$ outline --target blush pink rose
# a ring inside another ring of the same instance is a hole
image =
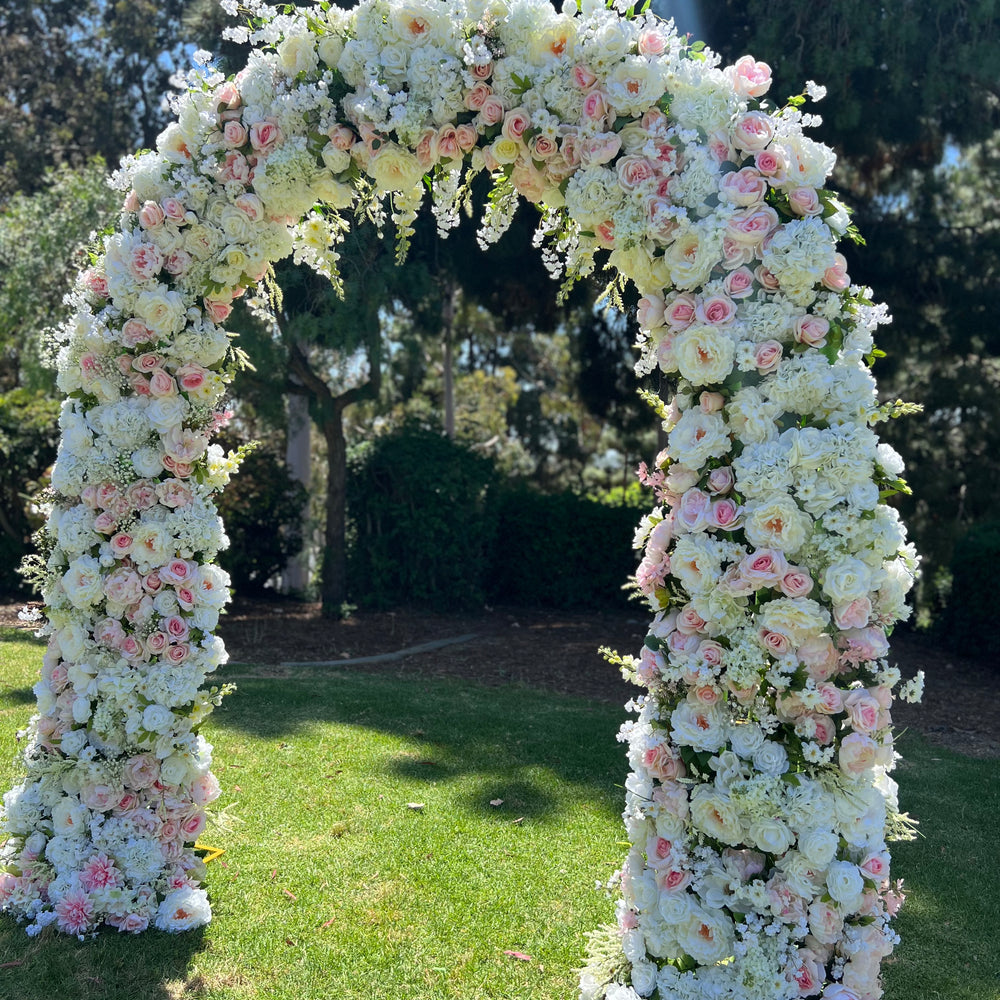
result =
[[[803,569],[796,567],[790,567],[788,572],[783,576],[779,585],[782,592],[788,598],[806,597],[813,590],[814,582],[809,574]]]
[[[491,93],[489,96],[486,96],[479,110],[479,116],[484,125],[489,126],[496,125],[503,121],[505,111],[502,100],[497,96]]]
[[[163,654],[169,645],[169,637],[162,631],[157,630],[149,634],[146,639],[146,647],[152,655],[159,656]]]
[[[840,746],[838,758],[841,769],[850,776],[857,776],[874,767],[877,762],[878,754],[877,744],[869,737],[863,733],[853,732],[843,739]]]
[[[699,397],[699,407],[702,412],[706,414],[716,413],[723,409],[725,402],[725,398],[720,392],[715,392],[703,391]]]
[[[745,265],[729,272],[723,282],[724,291],[732,299],[739,300],[747,297],[753,293],[754,280],[752,272]]]
[[[650,183],[655,177],[654,165],[643,156],[629,154],[619,159],[615,165],[620,184],[626,191],[633,191]]]
[[[122,342],[127,346],[135,347],[141,344],[150,342],[154,339],[154,335],[151,329],[146,326],[143,322],[135,318],[131,318],[123,324],[121,335]]]
[[[736,308],[734,302],[725,295],[714,295],[699,302],[696,308],[696,317],[706,324],[717,326],[727,326],[736,318]]]
[[[774,135],[774,122],[768,114],[760,111],[750,111],[739,118],[733,133],[733,142],[738,148],[748,152],[762,151],[771,141]]]
[[[790,208],[794,214],[804,217],[818,216],[824,209],[814,188],[806,187],[800,187],[792,190],[788,196]]]
[[[741,169],[725,174],[720,185],[720,195],[731,204],[743,208],[756,207],[763,203],[768,187],[767,181],[759,171],[752,167],[745,167]]]
[[[732,75],[734,86],[739,96],[758,98],[764,95],[769,88],[772,80],[771,69],[767,63],[756,61],[749,55],[745,55],[739,58],[732,68]]]
[[[163,266],[164,260],[162,253],[154,244],[140,243],[131,252],[129,266],[132,273],[138,280],[149,280],[159,273]]]
[[[847,273],[847,263],[843,255],[838,253],[835,257],[835,263],[824,272],[822,283],[828,290],[839,292],[848,289],[850,285],[850,279]]]
[[[573,69],[571,74],[574,85],[581,90],[586,91],[593,87],[597,81],[597,77],[586,65],[578,64]]]
[[[741,520],[742,509],[733,499],[721,499],[714,502],[711,506],[711,512],[709,518],[710,525],[721,530],[731,531],[738,527]]]
[[[755,346],[754,354],[757,370],[762,374],[768,374],[774,372],[780,364],[783,353],[783,346],[775,340],[767,340]]]
[[[667,304],[665,312],[666,322],[674,329],[680,331],[687,329],[695,319],[697,303],[693,296],[686,294],[679,294]]]
[[[150,395],[156,398],[163,398],[169,396],[177,395],[177,386],[174,378],[162,369],[156,369],[149,375],[149,387]]]
[[[581,159],[584,165],[592,166],[607,163],[614,159],[621,149],[621,138],[617,133],[609,132],[604,132],[584,139],[581,145]]]
[[[493,92],[492,88],[486,83],[478,83],[466,92],[464,100],[465,105],[468,110],[477,111],[482,111],[484,105],[487,99],[492,96]]]
[[[473,125],[469,123],[466,123],[456,126],[456,134],[459,147],[463,153],[467,153],[474,149],[478,142],[478,133]]]
[[[165,218],[165,214],[160,204],[151,200],[144,203],[138,214],[139,222],[140,226],[145,229],[151,229],[159,226],[163,224]]]
[[[663,781],[672,781],[686,776],[686,770],[677,750],[667,743],[661,742],[647,749],[643,756],[643,763],[652,776]]]
[[[526,108],[517,108],[506,112],[501,129],[501,133],[504,137],[522,143],[524,135],[531,123],[531,114]]]
[[[710,492],[717,495],[727,493],[732,489],[735,482],[735,477],[732,468],[728,466],[722,466],[712,470],[709,474],[707,485]]]
[[[811,315],[806,315],[797,319],[794,326],[794,338],[798,343],[814,347],[821,347],[825,345],[830,326],[829,321],[822,317]]]
[[[225,124],[222,130],[222,134],[225,145],[231,149],[235,149],[244,146],[248,139],[248,131],[244,125],[238,120],[229,120]]]
[[[175,197],[166,197],[161,203],[165,218],[180,225],[186,221],[186,207],[180,199]]]
[[[791,643],[788,637],[782,633],[764,628],[758,629],[758,638],[763,648],[772,655],[781,656],[789,652],[792,648]]]
[[[834,620],[839,629],[863,628],[868,625],[872,610],[872,604],[869,598],[863,596],[848,603],[835,606],[833,610]]]
[[[603,127],[607,122],[610,110],[607,96],[602,90],[590,90],[584,99],[582,109],[582,116],[584,121],[596,124],[599,127]]]
[[[266,120],[254,123],[250,128],[249,135],[251,145],[258,156],[266,156],[283,141],[283,133],[277,124]]]
[[[228,318],[232,311],[231,302],[207,297],[203,299],[204,310],[213,323],[222,323]]]
[[[851,690],[844,700],[843,706],[851,725],[855,731],[867,734],[873,733],[878,729],[881,709],[880,703],[865,690]]]

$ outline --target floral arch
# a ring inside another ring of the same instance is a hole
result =
[[[653,16],[585,0],[558,14],[546,0],[368,0],[349,12],[323,1],[303,11],[249,0],[238,36],[255,44],[246,68],[230,80],[208,70],[194,74],[155,150],[127,159],[113,179],[125,198],[120,222],[79,282],[59,364],[62,436],[40,566],[49,637],[24,757],[26,780],[4,796],[2,907],[30,925],[82,936],[106,924],[124,931],[188,929],[211,919],[194,844],[219,789],[199,727],[227,689],[204,686],[226,653],[214,633],[229,581],[212,561],[226,540],[212,500],[237,465],[209,439],[228,418],[221,401],[240,360],[223,325],[236,298],[267,279],[273,262],[292,254],[337,282],[337,247],[356,213],[394,222],[401,252],[427,189],[442,233],[469,203],[469,176],[486,170],[494,182],[480,229],[485,244],[502,234],[521,195],[542,209],[536,242],[552,272],[569,282],[594,270],[596,252],[640,291],[640,372],[660,369],[678,380],[672,403],[658,406],[670,443],[644,475],[659,504],[640,526],[638,583],[655,615],[641,655],[620,662],[625,674],[646,688],[622,734],[631,764],[624,817],[631,848],[618,875],[617,928],[596,942],[581,984],[585,998],[879,998],[879,964],[896,939],[888,921],[903,897],[890,883],[886,833],[897,821],[890,708],[900,672],[888,664],[886,630],[902,616],[917,562],[895,512],[880,501],[903,486],[901,460],[870,428],[893,412],[878,405],[868,363],[884,312],[850,281],[835,243],[850,232],[848,212],[824,186],[834,154],[805,135],[804,95],[779,108],[765,102],[770,70],[746,56],[730,67]],[[918,698],[920,678],[904,686],[904,697]]]

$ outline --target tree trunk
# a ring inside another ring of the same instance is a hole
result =
[[[286,465],[291,476],[309,489],[311,481],[311,426],[307,396],[302,393],[291,393],[288,397],[288,418],[286,456]],[[302,594],[307,590],[310,580],[310,541],[306,536],[309,512],[308,498],[302,507],[301,520],[304,545],[302,551],[288,561],[282,575],[282,589],[284,593]]]
[[[444,344],[443,370],[444,393],[444,426],[446,437],[454,440],[455,432],[454,385],[454,326],[456,287],[448,281],[443,288],[442,321]]]
[[[343,408],[335,404],[332,414],[323,422],[322,431],[326,442],[328,467],[324,546],[321,567],[321,589],[322,613],[324,617],[338,618],[347,596],[346,541],[346,442],[343,430]]]

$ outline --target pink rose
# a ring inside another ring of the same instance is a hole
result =
[[[178,394],[175,379],[162,369],[156,369],[151,374],[149,378],[149,387],[150,395],[156,398],[162,398]]]
[[[879,882],[889,877],[890,865],[890,858],[888,852],[870,853],[859,866],[862,871],[867,874],[870,878]]]
[[[222,131],[224,144],[231,149],[239,148],[246,144],[248,137],[248,131],[244,125],[239,121],[235,120],[230,120],[225,123]]]
[[[581,90],[586,91],[593,87],[597,80],[596,76],[586,65],[578,64],[573,69],[571,74],[574,85]]]
[[[541,133],[531,139],[529,146],[533,159],[540,160],[546,160],[554,156],[558,151],[558,145],[554,138]]]
[[[765,291],[770,292],[775,292],[780,289],[780,285],[776,277],[766,268],[762,264],[755,269],[754,275],[757,282],[762,285]]]
[[[206,816],[204,812],[199,810],[190,814],[183,819],[180,824],[181,830],[185,835],[186,841],[195,841],[205,828],[206,822]]]
[[[221,791],[218,781],[212,772],[199,775],[191,784],[191,798],[196,805],[204,806],[217,799]]]
[[[169,646],[166,651],[166,659],[173,664],[179,664],[187,660],[191,651],[189,643],[177,643]]]
[[[176,640],[181,641],[186,640],[189,634],[189,627],[185,619],[178,615],[168,616],[161,624],[161,628],[165,628],[167,634],[171,640]]]
[[[161,656],[169,646],[169,637],[162,631],[157,630],[149,634],[146,639],[146,646],[150,653],[155,656]]]
[[[479,111],[479,116],[484,125],[488,127],[502,122],[505,113],[502,101],[499,97],[491,93],[490,95],[485,97]]]
[[[135,318],[131,318],[123,324],[121,335],[122,342],[127,346],[134,348],[140,344],[146,343],[154,339],[154,333],[144,323]]]
[[[163,359],[158,355],[151,352],[147,352],[134,358],[132,362],[132,366],[136,371],[144,374],[148,374],[158,369],[161,364]]]
[[[855,731],[868,734],[874,733],[879,727],[880,707],[879,702],[863,689],[851,690],[844,700],[843,705],[851,725]]]
[[[418,161],[423,168],[428,169],[438,162],[439,155],[438,150],[438,133],[435,128],[429,127],[423,131],[414,151]]]
[[[649,331],[662,325],[664,321],[664,301],[659,295],[652,294],[639,299],[637,310],[637,320],[641,328]]]
[[[116,559],[124,559],[131,551],[134,540],[131,535],[125,532],[118,532],[111,537],[110,542],[111,547]]]
[[[158,484],[156,488],[159,500],[165,506],[173,508],[184,506],[191,502],[193,494],[189,486],[178,479],[167,479]]]
[[[141,580],[138,574],[133,570],[123,566],[109,575],[104,581],[104,591],[109,600],[117,604],[126,605],[132,605],[138,603],[143,595]]]
[[[493,90],[487,83],[478,83],[466,92],[464,100],[466,108],[472,111],[482,111],[487,99],[493,95]]]
[[[730,271],[722,281],[723,290],[732,299],[744,299],[749,295],[753,295],[753,272],[747,267],[739,267],[734,271]]]
[[[251,125],[249,134],[251,146],[258,156],[266,156],[283,141],[283,133],[277,124],[266,120],[257,122]]]
[[[698,489],[689,489],[683,495],[675,513],[675,521],[688,531],[695,532],[706,526],[707,520],[711,506],[711,499],[708,494]]]
[[[138,213],[140,227],[146,229],[150,229],[162,225],[165,218],[165,214],[161,206],[156,201],[146,201]]]
[[[796,320],[794,328],[794,338],[798,343],[817,348],[825,345],[826,337],[829,332],[830,324],[825,318],[808,314]]]
[[[735,530],[741,521],[742,509],[736,502],[730,499],[721,499],[712,503],[709,524],[713,527],[727,531]]]
[[[94,631],[94,637],[97,642],[110,648],[118,648],[125,637],[120,621],[113,618],[107,618],[99,622]]]
[[[218,172],[218,179],[224,183],[235,182],[246,185],[250,181],[250,166],[245,156],[240,152],[233,150],[226,153],[224,161]]]
[[[846,604],[837,605],[833,610],[834,620],[839,629],[863,628],[868,625],[872,610],[871,600],[865,597],[856,599]]]
[[[86,290],[93,294],[98,298],[104,299],[108,297],[108,288],[106,276],[91,269],[86,269],[80,276],[80,281]]]
[[[478,134],[475,128],[472,124],[466,123],[457,126],[456,131],[457,139],[459,146],[463,153],[469,152],[476,147],[478,140]]]
[[[822,211],[823,207],[814,188],[806,187],[798,187],[788,193],[789,205],[793,213],[800,216],[808,217],[819,215]]]
[[[190,364],[181,367],[175,372],[175,376],[181,388],[186,392],[194,391],[201,388],[204,384],[209,371],[197,364]]]
[[[723,409],[725,402],[724,396],[718,392],[703,391],[699,397],[699,407],[702,412],[706,414],[716,413]]]
[[[578,131],[575,127],[567,130],[561,139],[560,146],[560,151],[564,159],[568,169],[572,171],[581,164],[581,157]]]
[[[173,251],[166,257],[163,267],[169,274],[176,276],[182,275],[187,271],[191,264],[193,259],[190,253],[184,250],[179,249]]]
[[[779,225],[779,218],[775,210],[769,206],[765,205],[756,209],[745,209],[733,214],[727,222],[726,235],[736,243],[743,247],[758,247],[766,237],[770,233]]]
[[[679,294],[667,305],[665,313],[666,322],[674,329],[681,331],[689,327],[695,318],[696,308],[696,301],[693,296],[686,294]]]
[[[725,174],[720,185],[720,196],[733,205],[745,208],[756,207],[762,204],[768,188],[767,181],[758,170],[752,167],[746,167]]]
[[[814,582],[809,574],[803,569],[796,567],[790,567],[788,572],[782,577],[779,586],[783,594],[788,598],[807,597],[813,588]]]
[[[183,224],[186,220],[186,209],[182,201],[175,197],[167,197],[160,203],[166,218],[177,224]]]
[[[707,485],[710,492],[717,495],[729,492],[733,487],[735,480],[734,474],[732,468],[728,466],[722,466],[712,470],[709,474]]]
[[[617,133],[609,132],[604,132],[584,139],[581,145],[581,160],[585,166],[600,165],[609,162],[615,158],[621,149],[621,138]]]
[[[112,512],[108,511],[104,511],[95,517],[94,530],[102,534],[110,534],[114,531],[118,521],[118,517]]]
[[[763,648],[770,654],[776,656],[781,656],[789,652],[791,648],[791,643],[788,637],[782,633],[764,628],[758,629],[758,638]]]
[[[124,212],[132,213],[136,213],[140,210],[140,205],[137,194],[133,188],[127,194],[122,207]]]
[[[759,374],[768,374],[774,372],[778,367],[782,359],[783,347],[778,341],[768,340],[754,346],[755,362]]]
[[[748,152],[762,151],[771,141],[774,135],[774,123],[770,116],[760,111],[750,111],[739,118],[733,133],[733,142],[738,148]]]
[[[135,662],[146,659],[148,654],[142,642],[137,637],[129,635],[123,640],[119,648],[122,654],[131,662]]]
[[[697,634],[688,634],[680,630],[676,630],[669,633],[666,640],[669,652],[677,654],[692,654],[696,652],[699,645],[699,638]]]
[[[811,720],[814,725],[813,739],[822,746],[830,745],[834,740],[836,735],[836,724],[832,718],[816,713],[807,713],[805,717]]]
[[[677,631],[690,636],[700,632],[705,628],[706,622],[698,613],[691,604],[687,604],[681,610],[678,616],[677,623]]]
[[[877,762],[878,750],[877,744],[868,736],[858,732],[854,732],[845,737],[841,742],[838,758],[841,769],[850,776],[857,776],[874,767]]]
[[[739,58],[732,68],[733,85],[740,97],[750,97],[757,98],[763,96],[769,88],[771,83],[771,70],[768,64],[754,60],[752,56],[746,55]]]
[[[173,585],[186,583],[190,581],[196,569],[196,565],[180,558],[173,558],[165,566],[161,567],[159,573],[164,582]]]
[[[504,118],[501,133],[504,137],[522,143],[524,134],[531,124],[531,113],[523,108],[516,108],[507,112]]]
[[[176,588],[175,592],[178,602],[182,609],[187,610],[192,610],[196,602],[194,593],[189,587],[181,586]]]
[[[668,743],[660,742],[649,748],[644,752],[643,761],[645,766],[652,776],[662,781],[672,781],[686,776],[686,769],[676,749]]]
[[[739,564],[740,575],[746,580],[754,584],[755,588],[779,586],[782,579],[788,571],[788,565],[783,553],[775,549],[762,548],[744,557]]]
[[[770,149],[757,152],[754,158],[756,168],[762,174],[779,183],[784,179],[784,174],[788,167],[787,159],[781,149]]]
[[[233,311],[230,302],[218,299],[204,298],[203,303],[205,311],[209,318],[215,323],[223,323]]]
[[[735,319],[736,313],[735,303],[725,295],[714,295],[700,302],[696,308],[696,317],[706,324],[717,326],[727,326]]]
[[[154,571],[145,576],[142,581],[144,591],[148,594],[157,594],[163,587],[163,583],[158,572]]]
[[[610,110],[606,94],[600,90],[591,90],[584,99],[582,110],[583,121],[595,123],[600,129],[607,124]]]
[[[647,28],[640,32],[637,45],[639,54],[649,57],[661,56],[667,50],[668,36],[657,26]]]
[[[837,714],[843,710],[844,701],[842,692],[832,684],[828,682],[822,682],[817,685],[816,691],[820,696],[820,702],[816,709],[820,713],[828,715]]]
[[[154,244],[140,243],[131,251],[129,266],[132,273],[138,280],[149,280],[159,273],[162,268],[164,260],[162,253]]]
[[[616,168],[620,184],[626,191],[633,191],[653,180],[655,175],[653,166],[646,157],[635,155],[626,155],[617,161]]]
[[[847,273],[847,266],[846,259],[839,253],[835,255],[835,263],[824,272],[822,283],[828,290],[839,292],[848,289],[850,285],[850,279]]]

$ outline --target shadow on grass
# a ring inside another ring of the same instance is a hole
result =
[[[623,747],[616,740],[617,730],[627,715],[624,709],[520,687],[492,688],[445,679],[354,673],[333,670],[299,679],[239,679],[239,690],[213,714],[211,725],[271,740],[284,740],[319,722],[356,726],[402,738],[419,745],[418,755],[397,755],[384,765],[386,776],[431,783],[444,783],[470,776],[480,776],[477,793],[469,796],[469,811],[484,810],[482,803],[501,798],[520,816],[542,816],[554,808],[541,771],[606,798],[613,813],[620,809],[616,787],[624,781],[626,766]]]
[[[10,918],[2,917],[0,921],[0,996],[14,1000],[48,1000],[54,997],[77,998],[100,998],[104,1000],[175,1000],[180,996],[195,996],[190,990],[189,970],[193,957],[208,946],[202,930],[174,935],[153,931],[136,936],[104,930],[93,939],[82,941],[48,930],[36,938],[29,938],[24,929]]]

